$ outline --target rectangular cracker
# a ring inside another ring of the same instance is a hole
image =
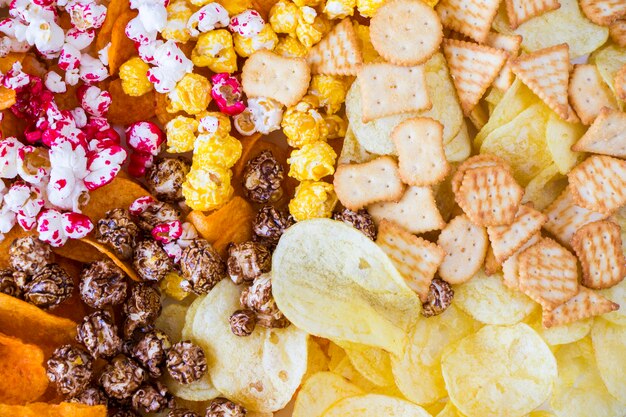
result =
[[[506,9],[509,22],[511,28],[515,29],[523,23],[533,18],[541,15],[547,12],[559,9],[561,5],[558,0],[506,0]]]
[[[626,203],[626,161],[603,155],[592,155],[568,173],[568,180],[573,199],[576,204],[587,209],[607,214],[611,214]]]
[[[585,64],[580,64],[575,66],[570,79],[570,83],[568,93],[571,104],[583,124],[590,125],[600,113],[603,107],[612,108],[617,108],[617,104],[614,97],[606,84],[602,79],[595,65]]]
[[[501,0],[442,0],[437,4],[436,9],[441,19],[443,26],[468,36],[477,42],[483,42],[487,36],[497,12]]]
[[[580,287],[579,293],[563,304],[552,310],[543,310],[542,315],[542,322],[544,327],[549,328],[555,326],[560,326],[587,318],[604,314],[620,309],[619,305],[603,297],[598,293],[584,287]]]
[[[579,0],[580,7],[587,18],[598,25],[604,26],[608,26],[617,20],[625,16],[626,16],[626,2],[623,0]]]
[[[334,188],[340,202],[348,209],[355,211],[375,202],[382,202],[397,201],[403,195],[404,187],[399,175],[397,163],[392,157],[382,156],[366,163],[339,165],[334,175]]]
[[[498,76],[493,82],[493,86],[505,92],[512,84],[515,77],[511,70],[510,62],[518,56],[522,40],[522,36],[518,35],[513,35],[503,34],[496,32],[490,32],[485,40],[485,44],[494,48],[503,50],[507,52],[508,58],[507,62],[501,70]]]
[[[601,109],[600,113],[595,119],[593,123],[584,135],[573,145],[572,150],[580,152],[587,152],[612,156],[622,158],[626,158],[626,113],[605,107]]]
[[[520,205],[519,209],[515,217],[514,222],[509,225],[488,227],[487,230],[495,258],[499,263],[503,262],[517,251],[521,247],[533,236],[540,231],[547,218],[544,214],[528,205]]]

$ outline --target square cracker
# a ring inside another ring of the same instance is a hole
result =
[[[574,202],[578,205],[587,209],[607,214],[611,214],[622,206],[626,204],[626,161],[603,155],[592,155],[568,173],[568,179]]]
[[[597,293],[584,287],[580,287],[578,294],[573,297],[569,300],[552,310],[543,310],[542,315],[542,322],[544,327],[549,328],[555,326],[560,326],[587,318],[604,314],[617,310],[620,306]]]
[[[514,222],[509,225],[488,227],[487,230],[495,258],[500,263],[504,262],[529,240],[533,236],[540,231],[543,225],[547,221],[547,217],[542,213],[528,205],[520,205],[519,209],[515,217]]]
[[[396,202],[390,202],[376,203],[368,206],[367,210],[378,225],[384,219],[392,221],[412,233],[417,234],[440,229],[444,227],[445,223],[437,207],[433,192],[430,187],[422,187],[412,186],[407,188],[404,194],[400,200]]]
[[[515,29],[523,23],[533,18],[553,10],[559,9],[561,5],[558,0],[506,0],[506,9],[511,29]]]
[[[541,233],[536,233],[514,253],[504,261],[502,265],[503,283],[508,287],[515,290],[519,290],[519,254],[523,252],[523,251],[537,243],[541,238]]]
[[[350,19],[346,18],[338,24],[316,45],[309,52],[307,58],[313,74],[346,75],[356,75],[359,68],[363,62],[361,47],[353,26]]]
[[[334,189],[341,203],[347,208],[354,211],[358,210],[371,203],[385,201],[396,201],[403,195],[404,185],[400,179],[397,164],[394,159],[388,156],[382,156],[366,163],[339,165],[334,175]]]
[[[443,127],[440,122],[430,118],[412,118],[402,122],[395,127],[391,134],[391,138],[397,151],[399,159],[399,170],[401,178],[406,184],[419,186],[436,184],[442,181],[450,170],[450,166],[445,155],[443,143]]]
[[[409,67],[397,66],[386,63],[370,63],[362,66],[358,74],[358,79],[362,97],[362,118],[364,123],[375,119],[402,113],[418,112],[422,110],[429,110],[432,106],[426,86],[425,68],[421,65]]]
[[[308,90],[310,79],[310,67],[303,58],[286,58],[266,50],[261,50],[256,52],[247,59],[243,67],[241,76],[243,89],[248,97],[269,97],[286,106],[296,105]]]
[[[626,159],[626,113],[605,107],[601,111],[585,134],[571,147],[574,151],[608,155]]]
[[[460,215],[451,220],[448,224],[441,232],[438,238],[437,244],[444,250],[446,254],[442,263],[439,268],[439,276],[450,284],[459,284],[467,281],[472,278],[483,265],[489,244],[486,229],[476,225],[465,215]]]
[[[453,193],[456,194],[459,192],[466,170],[488,166],[500,166],[504,167],[510,171],[510,169],[503,159],[491,154],[480,154],[468,158],[459,165],[454,173],[451,181],[451,185]]]
[[[442,0],[437,4],[436,9],[441,19],[443,26],[463,34],[478,42],[483,42],[487,36],[497,12],[501,0]]]
[[[625,16],[626,16],[626,2],[623,0],[579,0],[579,4],[583,12],[587,18],[598,25],[604,26],[608,26],[617,20]]]
[[[582,123],[586,125],[590,125],[600,113],[602,107],[613,108],[617,108],[617,104],[614,97],[608,87],[602,79],[595,65],[585,64],[576,65],[570,79],[570,84],[568,90],[569,98],[572,105]]]
[[[414,235],[390,221],[382,220],[379,225],[376,243],[381,247],[401,274],[409,287],[418,294],[422,303],[427,300],[430,284],[439,266],[443,260],[445,254],[443,250],[435,244]]]

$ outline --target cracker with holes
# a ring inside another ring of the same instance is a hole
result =
[[[451,183],[452,190],[455,195],[459,192],[465,172],[470,169],[491,166],[500,166],[510,170],[507,164],[500,158],[491,154],[479,154],[469,158],[459,165],[452,178]]]
[[[626,113],[616,110],[607,108],[603,108],[598,116],[587,131],[571,149],[575,151],[607,155],[622,158],[626,158]]]
[[[443,29],[438,15],[431,7],[419,0],[392,0],[380,7],[370,22],[370,36],[372,44],[378,53],[387,61],[397,65],[414,66],[425,62],[439,49],[443,36]]]
[[[618,20],[610,25],[609,30],[610,37],[613,42],[621,47],[626,47],[626,16],[622,20]]]
[[[559,306],[552,310],[543,310],[542,315],[542,323],[544,327],[548,328],[556,326],[560,326],[588,318],[609,313],[620,308],[619,304],[617,304],[605,298],[598,293],[584,287],[580,287],[578,294]]]
[[[364,123],[382,117],[405,113],[418,112],[422,110],[429,110],[432,106],[426,86],[425,70],[423,66],[402,67],[386,63],[374,63],[361,66],[358,76],[358,80],[362,97],[362,118]]]
[[[528,248],[532,246],[541,240],[541,233],[536,233],[514,253],[505,260],[502,264],[502,273],[504,285],[515,290],[519,290],[519,255]]]
[[[572,246],[577,255],[582,267],[583,276],[581,281],[583,285],[589,288],[598,289],[610,288],[622,281],[626,273],[626,260],[622,250],[621,229],[619,225],[610,221],[599,221],[585,225],[576,232],[572,240]]]
[[[307,92],[311,76],[309,66],[303,58],[286,58],[266,50],[261,50],[256,52],[247,59],[243,67],[241,76],[243,89],[248,97],[266,97],[271,98],[286,106],[295,105]]]
[[[505,51],[487,46],[458,40],[446,39],[443,43],[443,49],[458,96],[465,115],[469,115],[478,102],[496,78],[507,61],[508,55]]]
[[[511,224],[514,220],[524,193],[523,189],[515,180],[508,170],[500,166],[489,166],[470,169],[465,172],[459,191],[455,196],[457,203],[474,223],[481,226],[499,226]]]
[[[507,62],[493,82],[493,86],[505,92],[512,84],[514,80],[514,76],[511,70],[510,62],[518,56],[522,40],[522,36],[518,35],[509,35],[496,32],[490,32],[487,37],[484,43],[486,45],[506,52],[508,56]]]
[[[307,60],[311,66],[311,70],[313,74],[343,75],[356,75],[359,68],[363,62],[361,47],[353,26],[350,19],[344,19],[338,24],[317,44],[310,50],[307,56]]]
[[[577,205],[587,209],[607,214],[611,214],[626,203],[626,161],[603,155],[592,155],[568,173],[568,179],[574,201]]]
[[[570,79],[569,91],[568,92],[570,101],[579,118],[583,124],[590,125],[600,113],[603,107],[616,108],[617,104],[611,92],[602,79],[595,65],[584,64],[576,65]]]
[[[486,39],[497,12],[501,0],[442,0],[436,5],[436,10],[440,17],[443,26],[463,34],[480,43]]]
[[[626,65],[625,63],[617,73],[614,79],[614,86],[616,94],[621,100],[626,100]]]
[[[369,162],[358,164],[339,165],[334,176],[334,189],[341,203],[348,209],[355,211],[375,202],[386,201],[397,201],[403,195],[404,187],[399,175],[397,164],[393,158],[384,155]]]
[[[430,118],[415,118],[402,121],[392,132],[391,137],[398,154],[400,177],[405,184],[421,186],[435,184],[441,182],[449,172],[450,166],[445,155],[443,143],[443,127],[440,122]]]
[[[626,16],[626,2],[623,0],[579,0],[580,7],[589,20],[601,26],[608,26],[619,19]]]
[[[452,284],[459,284],[469,280],[483,265],[489,244],[486,229],[473,223],[466,215],[460,215],[451,220],[445,228],[440,233],[437,243],[446,253],[443,261],[439,268],[439,275],[446,281]]]
[[[387,220],[391,221],[412,233],[417,234],[440,229],[444,227],[445,223],[437,207],[433,191],[430,187],[422,187],[412,186],[407,188],[400,200],[396,202],[385,202],[372,204],[367,207],[368,211],[378,225],[383,220]]]
[[[523,246],[531,237],[540,232],[543,225],[548,219],[544,214],[528,205],[520,205],[514,220],[510,225],[498,226],[489,226],[487,230],[495,258],[501,264]]]
[[[533,18],[543,14],[560,8],[560,4],[558,0],[505,0],[507,15],[511,29],[515,29],[523,23]]]
[[[376,242],[384,251],[401,274],[409,287],[418,294],[422,303],[427,300],[430,284],[439,266],[443,260],[445,254],[443,250],[435,244],[414,235],[390,221],[384,220],[379,224]]]
[[[579,289],[578,280],[578,269],[576,257],[565,248],[552,239],[544,238],[519,254],[519,289],[542,306],[546,310],[551,310],[562,304],[577,294]]]

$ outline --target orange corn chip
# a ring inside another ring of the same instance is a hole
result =
[[[0,123],[2,133],[2,137],[4,138],[12,136],[19,137],[23,136],[23,133],[26,126],[26,121],[23,119],[19,119],[9,110],[2,111],[3,117]]]
[[[80,262],[87,263],[107,258],[106,256],[93,247],[78,240],[68,240],[64,246],[53,249],[56,254],[66,258]]]
[[[137,275],[133,267],[129,264],[121,260],[112,252],[105,246],[94,240],[88,237],[81,239],[81,243],[82,242],[89,245],[108,257],[120,268],[134,281],[142,281]]]
[[[23,62],[26,55],[25,53],[10,53],[4,57],[0,58],[0,72],[5,73],[10,70],[15,62]]]
[[[155,98],[155,94],[153,90],[139,97],[133,97],[125,94],[122,87],[122,83],[120,79],[116,79],[109,84],[108,90],[111,95],[112,101],[108,114],[109,123],[126,126],[138,121],[147,120],[155,116],[156,109]]]
[[[125,33],[125,29],[129,21],[137,16],[137,12],[133,11],[126,11],[114,22],[111,35],[111,45],[108,54],[108,58],[109,74],[112,75],[116,74],[119,67],[127,60],[136,54],[136,49],[132,40],[127,37]]]
[[[83,266],[78,262],[74,260],[58,256],[55,256],[55,262],[73,279],[74,287],[71,297],[53,309],[49,311],[57,316],[77,322],[81,321],[83,317],[88,313],[85,304],[81,301],[79,288],[80,280],[80,274]]]
[[[71,110],[80,105],[79,101],[77,97],[77,90],[79,86],[78,84],[73,86],[67,84],[67,89],[65,93],[55,94],[55,101],[60,110]],[[60,74],[62,73],[59,68],[56,72]]]
[[[116,22],[122,15],[131,11],[130,7],[129,0],[111,0],[107,7],[107,14],[104,22],[100,29],[96,39],[96,49],[99,50],[105,47],[111,40],[113,28]]]
[[[268,19],[269,13],[271,9],[278,1],[279,0],[252,0],[251,2],[254,9],[258,11],[263,17],[264,19]]]
[[[132,202],[141,197],[151,195],[148,191],[135,181],[124,178],[116,177],[111,183],[95,190],[90,193],[90,201],[81,212],[91,218],[94,223],[105,216],[106,212],[115,208],[123,208],[128,209]]]
[[[198,211],[193,211],[187,216],[187,220],[193,224],[201,236],[212,244],[222,257],[226,255],[228,244],[232,242],[239,243],[252,239],[252,226],[255,216],[255,211],[247,201],[240,197],[236,196],[224,206],[208,215]]]
[[[16,101],[16,95],[15,90],[9,89],[5,87],[0,87],[0,110],[4,110],[10,108]]]
[[[59,404],[37,403],[33,403],[23,406],[15,406],[0,404],[0,417],[107,417],[107,409],[105,405],[92,406],[76,403],[63,403]]]
[[[12,242],[16,239],[30,234],[18,226],[13,227],[9,233],[5,234],[4,239],[0,243],[0,268],[5,268],[9,267],[9,248]],[[0,326],[0,331],[2,328]]]
[[[44,352],[37,346],[24,343],[18,339],[0,333],[0,378],[0,403],[9,404],[23,404],[34,401],[44,393],[49,385],[44,364]]]

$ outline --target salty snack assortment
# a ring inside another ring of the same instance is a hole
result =
[[[618,0],[15,0],[3,3],[0,46],[0,416],[321,417],[380,416],[425,417],[622,417],[626,415],[626,246],[626,2]]]

